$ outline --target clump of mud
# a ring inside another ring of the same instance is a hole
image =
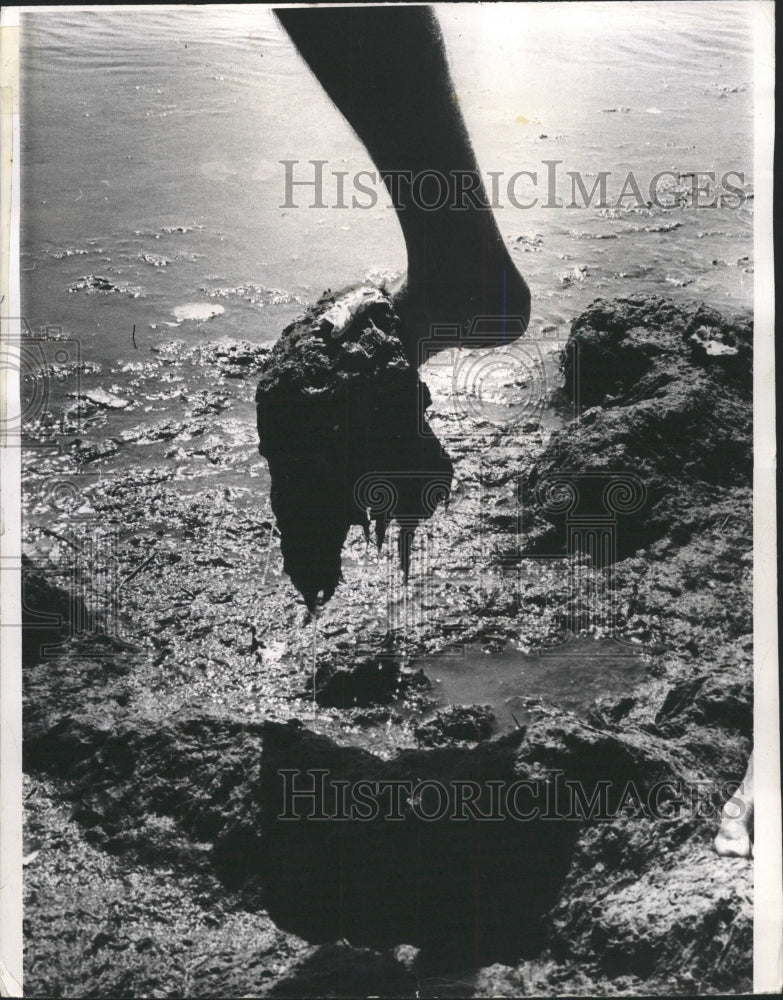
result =
[[[748,509],[752,470],[752,324],[748,318],[725,318],[702,304],[680,305],[661,297],[637,295],[609,301],[598,299],[574,322],[563,366],[567,395],[578,416],[553,437],[525,482],[531,505],[555,531],[529,518],[530,549],[546,548],[567,518],[617,518],[617,538],[609,559],[622,558],[664,538],[681,544],[726,520],[726,505],[733,514]]]
[[[264,364],[256,396],[260,453],[268,460],[272,483],[271,503],[280,531],[285,570],[312,611],[322,593],[324,602],[332,596],[341,576],[341,551],[350,525],[361,525],[368,538],[371,520],[379,547],[392,518],[400,525],[400,562],[407,573],[412,537],[418,523],[432,514],[439,502],[448,499],[454,467],[423,417],[432,400],[407,359],[398,335],[400,323],[389,297],[376,287],[358,287],[324,295],[309,312],[286,328]]]

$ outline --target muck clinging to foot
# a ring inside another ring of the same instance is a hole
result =
[[[260,453],[268,460],[272,483],[271,502],[281,535],[284,568],[312,612],[321,596],[325,602],[333,595],[341,576],[341,550],[351,525],[361,525],[367,537],[372,520],[379,548],[392,518],[400,525],[400,562],[407,574],[412,535],[420,521],[432,515],[439,502],[449,497],[453,466],[423,416],[430,403],[430,394],[407,359],[399,335],[399,321],[389,296],[378,288],[360,285],[336,294],[326,292],[307,314],[287,327],[265,361],[256,396]]]

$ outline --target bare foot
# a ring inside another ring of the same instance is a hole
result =
[[[752,843],[746,821],[729,819],[724,817],[717,835],[714,840],[714,849],[719,856],[748,858],[752,857]]]
[[[435,270],[411,264],[407,278],[391,291],[396,310],[402,321],[401,338],[410,361],[417,364],[438,351],[456,347],[469,348],[490,348],[512,343],[524,334],[529,322],[531,297],[527,284],[517,270],[501,238],[491,240],[489,252],[486,240],[479,239],[474,253],[464,243],[454,248],[453,260],[441,260]]]
[[[714,847],[717,854],[721,856],[750,858],[753,854],[752,836],[754,807],[753,782],[753,754],[751,753],[746,772],[742,782],[734,793],[723,806],[720,827],[714,841]]]

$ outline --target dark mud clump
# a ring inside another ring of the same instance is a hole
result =
[[[752,472],[752,323],[747,319],[728,320],[702,305],[681,306],[666,299],[639,295],[609,301],[597,300],[573,324],[564,365],[567,392],[578,417],[554,436],[526,482],[529,497],[537,499],[545,522],[559,526],[567,518],[617,518],[618,528],[610,558],[621,558],[664,538],[682,545],[715,520],[724,521],[726,502],[737,511],[748,507]],[[534,520],[529,525],[533,548],[547,548],[554,532]]]
[[[377,541],[381,545],[390,519],[400,524],[400,562],[407,572],[413,531],[420,520],[430,516],[439,502],[448,498],[454,468],[423,417],[431,397],[407,359],[398,335],[399,321],[388,296],[377,288],[359,287],[338,294],[326,293],[305,316],[286,328],[264,364],[256,396],[260,453],[267,458],[272,482],[271,501],[281,535],[284,568],[312,611],[320,593],[328,601],[341,578],[341,550],[350,525],[361,525],[369,538],[370,519],[374,521]]]
[[[566,394],[576,417],[553,436],[525,480],[527,552],[538,554],[568,551],[573,557],[590,556],[614,581],[615,626],[654,642],[659,691],[652,677],[642,697],[626,697],[590,714],[598,730],[624,729],[627,739],[665,740],[674,756],[680,789],[710,788],[707,825],[698,809],[681,810],[673,823],[666,809],[658,810],[655,824],[622,817],[587,830],[579,840],[560,899],[549,915],[554,954],[596,960],[611,978],[628,975],[644,980],[677,975],[680,988],[748,988],[752,932],[748,870],[743,862],[732,866],[711,851],[721,799],[742,773],[749,754],[752,729],[751,567],[752,559],[752,325],[748,318],[727,319],[703,305],[683,306],[658,297],[632,296],[611,301],[597,300],[573,324],[565,357]],[[595,538],[604,531],[605,550],[596,552]],[[555,727],[547,733],[546,744],[558,741]],[[571,623],[585,623],[572,610]]]

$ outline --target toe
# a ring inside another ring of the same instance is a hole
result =
[[[718,856],[750,858],[752,854],[752,847],[750,838],[747,828],[741,823],[734,821],[729,821],[722,824],[714,841],[714,848]]]

